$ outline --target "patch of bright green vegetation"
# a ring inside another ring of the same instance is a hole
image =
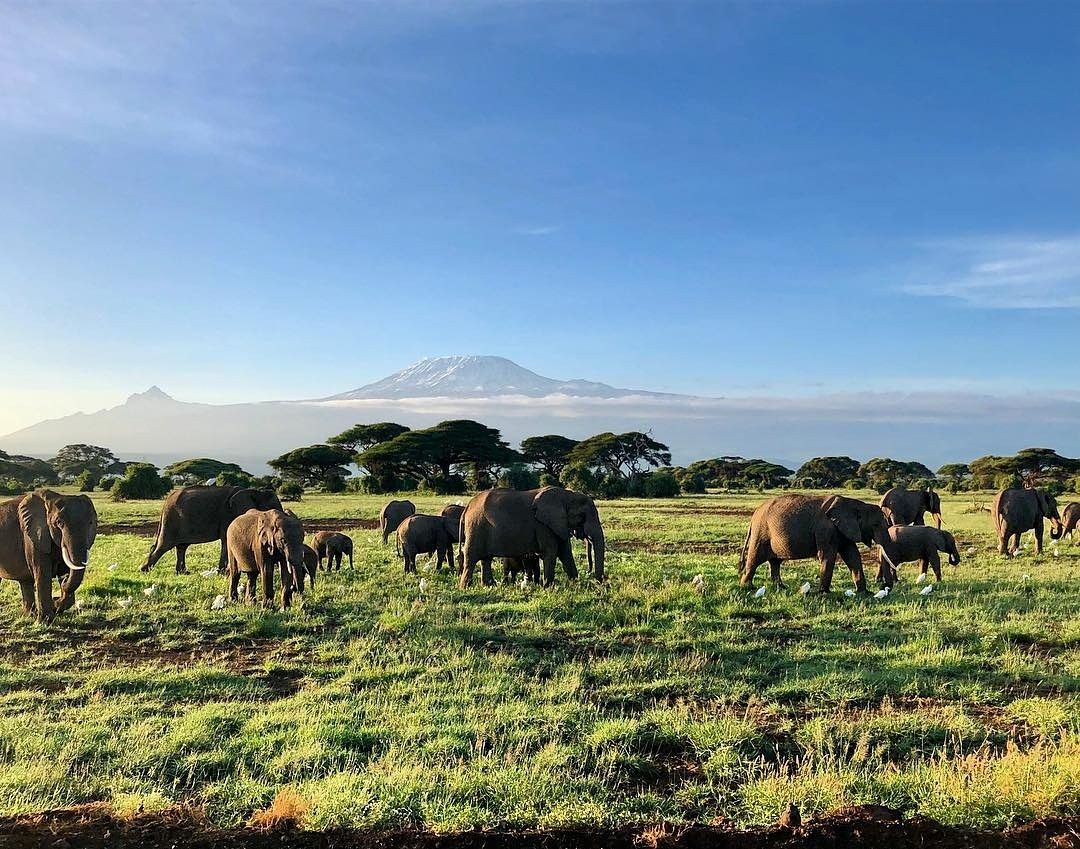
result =
[[[790,798],[810,814],[854,803],[881,803],[955,823],[984,827],[1080,809],[1080,547],[1064,541],[1040,557],[1000,558],[995,552],[985,495],[945,497],[945,523],[957,534],[965,561],[925,598],[908,565],[896,591],[884,601],[845,598],[840,574],[832,597],[802,597],[796,589],[755,599],[737,587],[736,565],[749,513],[764,495],[724,495],[601,504],[609,539],[609,584],[559,582],[554,590],[505,586],[458,591],[453,575],[424,572],[408,577],[374,530],[350,530],[356,544],[356,571],[322,575],[302,603],[287,613],[234,605],[211,611],[225,579],[199,575],[218,563],[215,544],[189,550],[190,576],[175,576],[170,553],[149,576],[137,571],[151,540],[125,532],[99,536],[79,607],[48,628],[24,620],[13,583],[0,594],[0,815],[105,800],[122,810],[194,803],[220,823],[242,822],[290,786],[306,801],[308,826],[464,828],[727,818],[743,824],[772,822]],[[303,518],[375,519],[384,499],[357,495],[309,496],[291,507]],[[117,503],[98,499],[102,524],[125,526],[156,519],[159,503]],[[816,563],[784,564],[785,579],[792,589],[815,577]],[[446,499],[416,498],[421,511],[437,512]],[[703,595],[690,582],[698,573],[706,579]]]

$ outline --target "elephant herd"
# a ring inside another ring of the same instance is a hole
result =
[[[590,575],[605,580],[605,534],[595,502],[586,495],[555,486],[531,490],[491,489],[474,496],[466,505],[448,505],[438,516],[419,514],[411,501],[392,501],[384,507],[378,523],[384,545],[393,533],[406,573],[415,572],[418,554],[436,554],[438,568],[456,561],[461,588],[469,586],[478,566],[483,585],[494,584],[493,560],[502,559],[505,580],[524,578],[550,587],[560,561],[568,578],[578,578],[572,540],[585,541]],[[815,558],[820,562],[819,591],[829,592],[837,559],[848,567],[857,591],[868,590],[859,545],[877,547],[877,583],[891,588],[899,563],[917,561],[940,581],[942,553],[953,566],[961,562],[956,540],[942,525],[940,498],[932,490],[910,491],[899,488],[888,491],[877,505],[845,496],[786,494],[767,500],[753,512],[739,563],[741,586],[752,587],[757,567],[768,562],[772,583],[782,588],[780,569],[784,560]],[[258,590],[264,605],[273,601],[275,572],[281,580],[283,607],[314,578],[325,560],[330,570],[340,569],[345,558],[353,566],[353,541],[347,534],[329,531],[317,532],[307,546],[301,521],[283,507],[273,491],[239,487],[194,486],[177,489],[165,500],[153,545],[141,569],[147,572],[168,551],[176,549],[176,572],[185,573],[188,546],[219,541],[219,572],[228,575],[228,597],[238,601],[240,578],[246,578],[245,596],[251,601]],[[19,583],[25,612],[45,622],[74,605],[97,533],[97,513],[91,498],[43,489],[0,503],[0,578]],[[1054,497],[1040,489],[1005,489],[996,495],[991,510],[1000,554],[1018,554],[1020,534],[1033,530],[1036,554],[1042,552],[1045,521],[1050,523],[1052,540],[1072,533],[1080,522],[1080,503],[1072,502],[1060,514]],[[935,519],[936,528],[923,524],[926,512]],[[54,580],[59,582],[60,597],[52,597]]]

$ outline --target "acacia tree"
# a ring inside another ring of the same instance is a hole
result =
[[[823,489],[839,487],[850,481],[857,479],[860,465],[858,461],[846,456],[829,456],[814,458],[804,463],[795,474],[795,484],[801,487]]]
[[[858,469],[857,476],[866,486],[879,492],[884,492],[893,487],[900,486],[908,487],[921,483],[933,482],[935,475],[928,467],[916,461],[900,461],[889,458],[874,458],[862,464]]]
[[[82,444],[66,445],[48,462],[62,478],[74,478],[85,472],[90,472],[96,480],[121,465],[111,450],[97,446]]]
[[[284,477],[295,479],[305,484],[322,486],[329,491],[340,491],[344,483],[344,478],[351,474],[347,466],[352,460],[352,454],[348,449],[338,446],[321,444],[295,449],[267,462]]]
[[[557,479],[569,461],[569,454],[579,443],[575,440],[559,435],[555,434],[525,438],[521,443],[521,454],[526,461],[535,465],[544,473]]]
[[[649,434],[641,432],[628,432],[621,434],[606,432],[591,437],[577,444],[568,454],[569,463],[580,467],[599,469],[616,478],[626,480],[638,477],[650,467],[670,466],[671,454],[669,447],[653,439]]]
[[[38,482],[49,484],[54,483],[58,480],[56,471],[48,462],[32,457],[8,454],[0,450],[0,478],[6,478],[24,486],[28,486]]]
[[[748,463],[742,470],[742,476],[745,480],[761,489],[786,487],[789,483],[794,471],[778,464],[762,460],[756,460]]]
[[[251,478],[238,464],[225,462],[209,458],[195,458],[176,462],[165,467],[161,473],[164,477],[189,477],[202,481],[216,478],[223,473],[243,474]]]
[[[337,445],[348,449],[355,454],[360,454],[376,444],[390,441],[404,433],[409,431],[408,427],[392,422],[381,422],[369,424],[358,423],[345,431],[329,438],[327,442],[332,445]]]
[[[971,476],[971,471],[968,464],[960,463],[950,463],[942,466],[938,469],[937,474],[938,478],[943,481],[950,492],[955,493],[961,490],[966,482]]]
[[[1047,448],[1025,448],[1013,456],[1009,464],[1014,472],[1019,475],[1024,485],[1033,488],[1052,481],[1061,482],[1080,468],[1080,461],[1060,455],[1056,450]]]
[[[388,441],[373,445],[355,459],[362,466],[389,464],[423,480],[432,487],[440,490],[452,485],[455,469],[463,469],[471,472],[476,483],[483,484],[493,469],[505,467],[522,459],[502,439],[500,431],[471,420],[447,420],[430,428],[407,431]]]

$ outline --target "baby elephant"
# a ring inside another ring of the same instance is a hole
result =
[[[932,568],[937,581],[942,581],[940,553],[947,553],[950,565],[956,566],[961,562],[955,538],[950,532],[936,529],[930,526],[894,526],[889,529],[889,534],[899,553],[899,559],[896,563],[920,561],[921,575],[926,576],[928,567]],[[879,584],[883,579],[879,552]]]
[[[274,568],[278,569],[282,583],[282,606],[289,607],[299,574],[305,569],[303,545],[304,532],[300,520],[277,509],[262,511],[251,509],[230,523],[226,534],[229,587],[229,598],[234,601],[238,600],[238,585],[242,574],[247,575],[246,599],[253,599],[257,584],[261,580],[261,601],[264,606],[272,605]]]
[[[437,568],[441,571],[444,561],[448,566],[454,563],[453,541],[456,537],[456,526],[452,535],[450,529],[450,524],[445,517],[420,514],[416,514],[405,519],[397,528],[397,541],[403,557],[405,573],[416,572],[416,554],[438,553]]]
[[[310,585],[314,588],[318,564],[318,556],[314,549],[305,544],[303,547],[304,569],[300,570],[296,576],[296,591],[302,594],[305,592],[305,577],[310,578]]]
[[[327,567],[328,571],[340,570],[343,556],[348,556],[350,569],[353,569],[353,540],[344,533],[323,531],[315,534],[312,543],[312,547],[316,553],[319,565],[321,568],[324,557],[327,561]]]
[[[539,554],[532,554],[519,557],[503,557],[504,582],[508,584],[517,582],[519,575],[536,584],[540,584],[540,565]]]

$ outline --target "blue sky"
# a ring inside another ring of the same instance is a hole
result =
[[[0,292],[3,303],[0,433],[48,416],[101,408],[155,382],[179,398],[212,402],[324,396],[375,380],[425,355],[497,353],[550,376],[677,392],[778,395],[920,388],[1008,392],[1075,387],[1075,330],[1080,320],[1080,4],[558,2],[242,3],[0,3]]]

